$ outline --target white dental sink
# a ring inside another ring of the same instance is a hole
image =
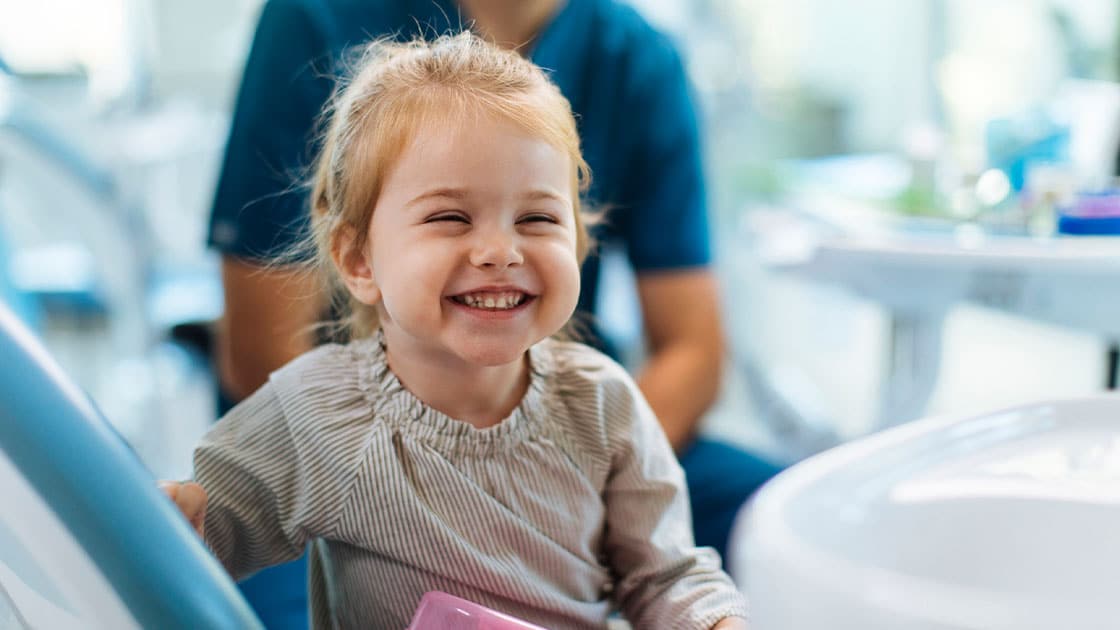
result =
[[[794,466],[766,486],[740,516],[732,541],[731,568],[751,599],[756,630],[858,629],[862,630],[1005,629],[1091,629],[1120,627],[1120,395],[1042,403],[979,416],[921,420],[839,447]]]

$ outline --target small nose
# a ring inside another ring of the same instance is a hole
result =
[[[500,268],[523,264],[524,260],[518,246],[516,235],[507,230],[501,229],[492,229],[479,232],[475,240],[470,256],[471,264],[479,267]]]

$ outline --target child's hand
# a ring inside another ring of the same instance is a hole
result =
[[[748,630],[749,628],[746,620],[741,617],[726,617],[718,622],[711,630]]]
[[[194,528],[200,537],[204,537],[204,525],[207,501],[207,495],[202,486],[194,482],[158,481],[158,485],[176,505]]]

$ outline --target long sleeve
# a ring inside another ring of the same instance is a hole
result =
[[[614,415],[612,468],[604,495],[607,511],[606,549],[610,564],[617,577],[615,598],[625,615],[636,628],[709,628],[725,616],[747,616],[746,601],[720,567],[719,557],[712,549],[695,547],[690,529],[689,503],[683,473],[654,415],[632,382],[627,378],[605,385],[606,413]]]
[[[308,497],[314,490],[314,484],[304,473],[296,443],[271,385],[266,385],[235,408],[204,437],[194,453],[195,477],[209,495],[205,525],[206,542],[232,576],[239,579],[263,568],[296,558],[302,553],[308,540],[326,525],[316,511],[308,509]]]

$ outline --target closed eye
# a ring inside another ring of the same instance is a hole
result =
[[[519,223],[549,223],[556,224],[560,221],[554,216],[549,214],[537,213],[526,215],[519,220]]]
[[[451,222],[458,223],[470,223],[467,217],[460,213],[447,212],[449,213],[441,213],[430,216],[425,219],[423,223]]]

